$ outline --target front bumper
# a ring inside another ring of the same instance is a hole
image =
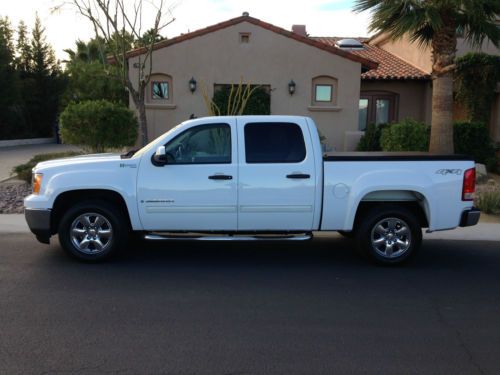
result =
[[[39,242],[50,244],[51,228],[51,209],[31,209],[25,208],[25,218],[30,229],[32,233],[34,233]]]
[[[479,220],[480,216],[480,210],[474,207],[472,207],[472,208],[463,212],[461,218],[460,223],[460,227],[472,226],[477,224]]]

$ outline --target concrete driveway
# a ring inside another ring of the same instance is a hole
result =
[[[81,150],[77,146],[58,144],[43,144],[39,145],[28,145],[8,147],[4,147],[0,148],[0,182],[5,180],[12,176],[12,168],[18,165],[29,161],[34,155],[58,152],[73,151],[77,151]]]

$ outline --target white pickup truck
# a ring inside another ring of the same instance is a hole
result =
[[[131,233],[138,233],[148,240],[302,240],[311,238],[313,231],[337,231],[355,239],[357,247],[372,260],[385,264],[396,264],[407,260],[420,246],[423,227],[435,232],[478,223],[480,212],[472,206],[475,183],[474,163],[470,158],[457,155],[432,155],[424,153],[338,153],[323,155],[317,129],[311,118],[292,116],[241,116],[201,118],[184,122],[137,151],[123,155],[103,154],[70,158],[39,163],[33,170],[33,193],[25,199],[25,216],[31,230],[41,242],[48,243],[51,235],[58,233],[60,244],[70,254],[82,260],[93,261],[104,259],[124,247]]]

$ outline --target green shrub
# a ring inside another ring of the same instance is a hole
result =
[[[475,205],[483,212],[489,214],[495,214],[500,213],[500,190],[494,190],[492,191],[488,191],[482,192],[477,194],[475,201]]]
[[[133,112],[128,109],[124,106],[119,104],[115,104],[105,100],[97,100],[95,101],[83,101],[79,103],[73,103],[69,104],[60,116],[61,128],[61,137],[64,143],[78,145],[93,152],[103,152],[108,148],[119,148],[133,145],[137,139],[138,133],[138,124],[137,119]]]
[[[365,130],[365,134],[361,137],[356,149],[358,151],[381,151],[382,149],[380,143],[380,139],[382,130],[388,126],[388,124],[379,124],[377,125],[373,124],[369,124]]]
[[[488,128],[483,123],[465,122],[456,122],[454,125],[454,141],[455,153],[460,154],[464,154],[474,157],[475,162],[485,164],[494,164],[495,154],[495,147],[490,137]]]
[[[428,151],[430,136],[430,127],[426,124],[409,119],[405,119],[399,123],[392,124],[381,131],[380,144],[383,151]]]
[[[56,159],[64,158],[78,155],[82,154],[80,152],[70,151],[68,152],[52,153],[46,154],[42,154],[36,155],[26,163],[17,166],[13,168],[13,173],[16,174],[17,178],[26,182],[31,183],[32,168],[36,166],[39,162]]]

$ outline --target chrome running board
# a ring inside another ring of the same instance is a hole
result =
[[[144,235],[144,239],[148,240],[157,241],[166,240],[181,241],[185,240],[190,241],[303,241],[312,239],[313,235],[308,233],[298,234],[271,234],[249,235],[194,235],[172,234],[158,234],[153,233]]]

